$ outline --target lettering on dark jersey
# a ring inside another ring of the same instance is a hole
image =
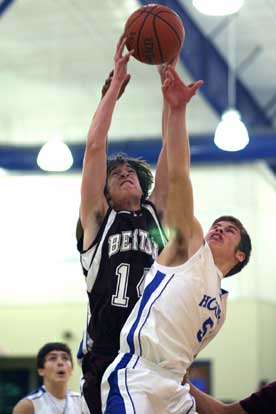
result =
[[[147,231],[139,229],[135,229],[134,231],[124,231],[110,236],[108,240],[108,255],[109,257],[120,252],[135,251],[141,251],[153,257],[153,259],[156,259],[158,255],[158,244],[152,240]]]

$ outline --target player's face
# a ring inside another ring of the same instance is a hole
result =
[[[236,250],[240,242],[241,238],[240,230],[234,223],[227,221],[221,221],[216,223],[211,227],[206,236],[206,240],[208,243],[212,251],[224,253],[225,256],[236,258],[240,262],[240,256],[236,256],[242,252]]]
[[[38,370],[39,375],[43,377],[44,381],[51,382],[59,382],[57,383],[63,382],[67,383],[72,373],[72,365],[69,354],[63,351],[54,350],[48,353],[45,358],[44,367]]]
[[[127,164],[121,164],[116,167],[110,172],[107,183],[107,187],[111,200],[115,202],[123,196],[129,196],[134,195],[140,198],[142,197],[142,191],[138,177],[136,172],[130,165],[126,163]]]

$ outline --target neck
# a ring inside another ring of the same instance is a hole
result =
[[[236,263],[226,263],[225,260],[219,258],[214,260],[215,264],[219,269],[222,273],[224,278],[226,274],[227,275],[230,270],[234,267]]]
[[[141,202],[140,198],[136,197],[134,198],[128,198],[124,199],[117,203],[114,203],[113,208],[116,210],[125,210],[134,212],[140,210],[141,208]]]
[[[55,383],[45,381],[44,385],[47,391],[55,397],[59,399],[66,399],[67,385],[66,383]]]

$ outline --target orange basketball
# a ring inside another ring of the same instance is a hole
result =
[[[131,14],[125,25],[124,33],[127,38],[126,45],[128,50],[134,49],[134,57],[141,62],[154,65],[170,62],[178,53],[184,42],[185,32],[183,24],[179,16],[172,10],[168,7],[156,4],[152,4],[143,6]]]

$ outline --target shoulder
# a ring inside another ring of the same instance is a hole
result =
[[[87,225],[87,227],[85,230],[82,224],[81,219],[78,220],[76,230],[77,248],[80,254],[85,252],[90,249],[92,245],[96,244],[96,242],[104,231],[105,227],[107,226],[109,221],[114,221],[116,217],[116,213],[114,209],[108,208],[104,215],[102,216],[99,215],[96,219],[93,225]]]
[[[141,205],[141,209],[142,213],[153,220],[156,226],[163,229],[163,216],[162,212],[158,211],[154,203],[147,199]]]
[[[76,410],[73,412],[77,413],[80,413],[81,411],[81,396],[79,392],[75,392],[75,391],[68,390],[67,394],[68,398],[68,403],[71,408],[71,409]]]
[[[12,414],[34,414],[34,407],[32,402],[30,399],[24,398],[17,403],[14,408]]]
[[[157,209],[155,204],[149,199],[146,199],[146,200],[142,202],[141,207],[142,207],[142,211],[144,210],[148,211],[153,215],[158,215]]]
[[[70,398],[75,399],[75,398],[77,399],[81,397],[80,393],[75,391],[69,390],[68,389],[68,394],[67,394]]]

